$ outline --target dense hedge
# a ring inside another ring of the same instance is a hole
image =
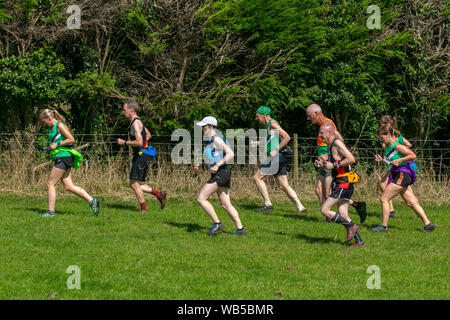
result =
[[[397,115],[400,127],[407,137],[425,139],[448,139],[448,116],[450,112],[448,87],[449,73],[449,18],[448,0],[430,1],[376,1],[381,11],[381,29],[369,29],[366,22],[374,16],[366,11],[373,1],[265,0],[167,1],[114,1],[88,0],[72,1],[28,0],[24,1],[0,0],[0,131],[7,132],[36,124],[37,110],[47,106],[55,106],[66,115],[76,133],[123,132],[127,125],[120,113],[120,104],[126,97],[135,97],[143,107],[141,114],[156,134],[167,134],[179,127],[192,128],[192,121],[209,114],[218,117],[222,127],[255,127],[254,112],[259,105],[270,105],[274,115],[289,132],[312,137],[317,131],[307,122],[304,110],[312,102],[320,104],[346,137],[373,138],[379,117],[384,114]],[[81,8],[81,29],[67,29],[68,8],[73,3]]]

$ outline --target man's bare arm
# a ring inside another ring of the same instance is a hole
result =
[[[143,144],[143,138],[141,134],[141,129],[140,122],[139,124],[136,120],[133,124],[134,135],[135,135],[136,140],[131,140],[127,142],[127,145],[134,147],[141,147]]]
[[[352,154],[341,140],[337,140],[335,143],[335,147],[336,147],[338,152],[341,156],[340,166],[344,167],[355,163],[356,161],[353,155]]]
[[[278,130],[280,137],[281,135],[282,140],[279,144],[278,149],[279,147],[279,150],[283,149],[289,142],[291,139],[288,133],[284,130],[281,127],[277,122],[271,122],[271,128],[274,130]]]
[[[341,141],[344,142],[344,139],[337,129],[335,131],[336,138]]]

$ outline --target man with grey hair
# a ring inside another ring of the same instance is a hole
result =
[[[359,227],[352,222],[348,214],[348,207],[350,199],[354,191],[354,183],[358,182],[359,178],[355,171],[351,167],[356,161],[354,157],[342,140],[338,139],[335,128],[331,123],[327,122],[322,125],[319,131],[319,136],[323,142],[327,144],[328,148],[328,156],[326,161],[319,157],[314,163],[316,167],[323,168],[330,171],[332,176],[332,180],[331,193],[327,199],[321,204],[321,213],[327,218],[332,221],[342,225],[346,228],[347,234],[345,242],[347,242],[354,238],[356,240],[351,246],[364,246],[364,243],[357,231]],[[337,204],[337,212],[330,210]]]
[[[145,200],[144,193],[149,193],[154,195],[159,201],[161,205],[161,209],[165,208],[166,198],[166,192],[157,190],[152,188],[148,185],[144,184],[151,159],[157,154],[152,154],[152,147],[148,145],[148,140],[150,139],[151,135],[149,131],[145,126],[142,120],[138,117],[137,112],[139,108],[138,103],[134,100],[129,100],[123,104],[122,112],[130,122],[129,133],[132,140],[117,139],[117,143],[120,145],[127,145],[133,148],[133,156],[130,177],[130,186],[135,193],[141,207],[139,212],[148,212]]]
[[[336,138],[344,142],[342,135],[338,131],[333,121],[324,115],[321,108],[318,104],[310,104],[306,110],[307,118],[313,124],[319,125],[319,130],[325,124],[330,124],[334,128],[335,132]],[[322,205],[329,195],[332,181],[331,171],[324,168],[320,168],[317,182],[315,190],[319,200],[319,203]],[[350,199],[349,204],[355,208],[360,218],[360,222],[363,223],[367,217],[366,206],[366,202],[356,202]],[[323,161],[326,161],[328,157],[328,148],[326,144],[319,135],[317,141],[318,158]]]

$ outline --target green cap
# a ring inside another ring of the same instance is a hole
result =
[[[270,115],[270,108],[266,106],[263,106],[259,107],[256,111],[256,113],[260,114],[269,115]]]

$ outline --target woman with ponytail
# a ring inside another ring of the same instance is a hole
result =
[[[380,127],[385,126],[390,130],[395,137],[399,143],[407,147],[407,148],[411,148],[412,144],[405,138],[402,135],[397,129],[397,121],[396,117],[393,117],[389,115],[385,115],[380,118]],[[387,172],[381,180],[380,184],[380,188],[382,192],[386,189],[390,172]],[[397,217],[396,213],[394,209],[392,199],[389,202],[390,217],[395,218]],[[375,161],[382,161],[383,159],[379,154],[375,154]],[[416,172],[417,167],[414,161],[411,161],[411,165]],[[384,151],[385,145],[383,142],[382,147]]]
[[[69,129],[64,123],[65,119],[55,110],[49,109],[44,109],[39,114],[40,120],[49,127],[48,135],[49,143],[49,149],[54,165],[50,172],[47,183],[48,191],[48,210],[40,216],[47,217],[54,217],[55,213],[56,193],[56,185],[58,181],[62,181],[65,190],[69,191],[86,200],[89,204],[94,214],[98,215],[100,203],[100,199],[94,199],[83,189],[73,184],[71,169],[73,167],[78,167],[79,163],[74,164],[74,155],[77,156],[77,152],[69,147],[75,140]],[[79,161],[82,160],[77,157]]]
[[[389,207],[389,201],[399,193],[410,208],[411,207],[424,224],[424,232],[432,232],[437,227],[427,217],[412,189],[412,185],[416,179],[416,173],[411,167],[409,162],[417,157],[415,153],[406,146],[399,143],[398,138],[393,131],[391,125],[382,125],[378,131],[378,137],[383,143],[385,147],[384,157],[381,159],[390,167],[390,173],[388,179],[387,185],[380,197],[382,209],[382,224],[371,229],[375,232],[388,232],[388,221],[390,216]]]

